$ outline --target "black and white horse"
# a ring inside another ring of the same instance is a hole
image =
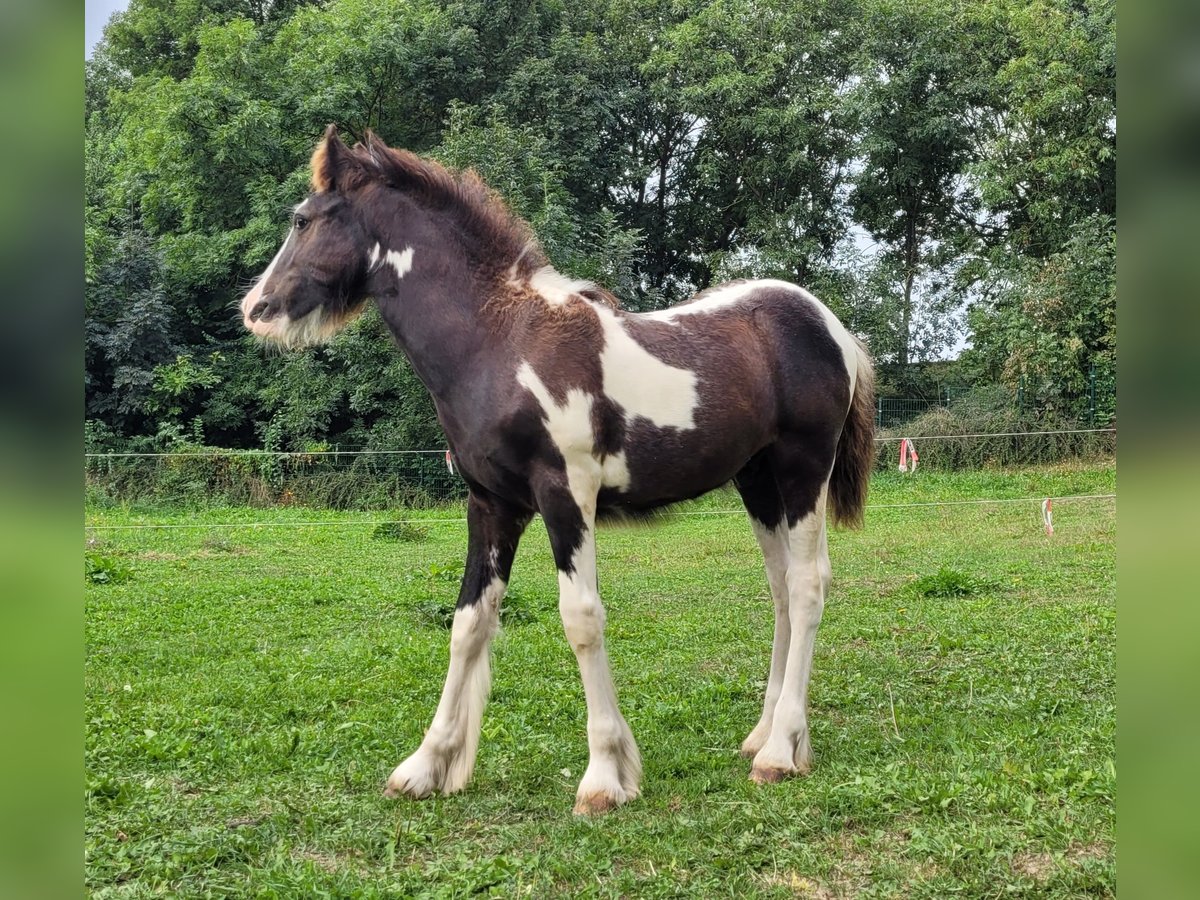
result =
[[[572,280],[551,268],[529,229],[470,171],[458,174],[366,135],[366,142],[347,148],[332,125],[312,155],[312,193],[297,207],[284,245],[241,303],[246,328],[262,338],[288,346],[308,346],[332,335],[373,300],[430,393],[458,468],[469,486],[467,563],[452,629],[449,671],[437,711],[420,747],[391,773],[386,793],[419,797],[462,790],[472,775],[490,678],[489,649],[520,536],[536,511],[545,522],[558,572],[561,619],[581,670],[588,710],[589,764],[577,791],[576,812],[606,811],[640,794],[640,753],[618,706],[604,642],[605,613],[596,586],[595,523],[605,512],[640,512],[693,497],[734,480],[765,558],[775,613],[775,631],[763,713],[741,748],[758,783],[808,771],[811,763],[807,700],[814,641],[831,578],[825,522],[860,523],[873,456],[873,369],[864,348],[818,300],[795,284],[771,280],[730,282],[667,310],[633,315],[593,283]]]

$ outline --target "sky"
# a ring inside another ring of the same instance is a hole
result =
[[[90,58],[95,45],[101,38],[104,27],[113,13],[124,9],[128,4],[128,0],[85,0],[85,58]]]

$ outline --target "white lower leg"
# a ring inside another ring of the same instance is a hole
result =
[[[619,710],[604,643],[605,612],[595,588],[594,547],[590,529],[584,539],[584,545],[576,555],[576,570],[570,574],[559,572],[560,610],[566,635],[579,664],[588,710],[589,763],[577,792],[576,812],[603,812],[634,798],[640,793],[641,763],[637,747],[630,730]]]
[[[490,688],[490,669],[489,646],[497,628],[499,604],[506,584],[497,578],[488,587],[478,602],[456,611],[452,628],[450,663],[442,695],[431,725],[418,749],[392,772],[385,792],[389,797],[401,794],[422,798],[437,790],[449,794],[464,788],[472,775],[478,746],[482,715]]]
[[[753,778],[762,781],[772,781],[797,772],[806,773],[812,764],[807,714],[807,701],[816,633],[822,617],[827,581],[827,563],[823,564],[824,531],[824,503],[818,503],[818,510],[795,524],[789,531],[790,560],[787,577],[789,600],[790,640],[782,688],[773,713],[769,737],[754,759]]]
[[[769,529],[752,517],[752,526],[764,558],[774,609],[774,633],[771,660],[762,713],[756,726],[742,743],[741,752],[742,756],[753,757],[761,749],[770,734],[774,710],[781,691],[790,642],[789,601],[786,579],[788,560],[788,540],[786,527],[781,525],[774,529]]]

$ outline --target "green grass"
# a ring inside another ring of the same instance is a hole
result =
[[[818,639],[811,713],[816,764],[812,776],[775,786],[755,787],[735,750],[758,716],[770,648],[771,611],[760,559],[744,517],[713,514],[738,505],[731,493],[713,495],[651,528],[604,528],[599,543],[601,588],[609,611],[608,641],[622,706],[644,754],[644,797],[604,818],[572,817],[573,792],[586,763],[585,709],[576,666],[558,622],[555,576],[543,527],[536,520],[522,543],[494,656],[494,682],[475,779],[464,794],[422,802],[384,800],[380,792],[389,770],[418,745],[439,696],[448,650],[445,614],[455,600],[466,531],[455,510],[374,514],[295,509],[89,510],[89,524],[293,523],[292,527],[90,531],[91,553],[128,579],[87,583],[86,878],[95,896],[857,896],[1102,896],[1115,894],[1115,503],[1109,499],[1055,503],[1055,536],[1043,534],[1038,503],[910,507],[886,504],[1115,492],[1114,466],[1080,466],[1036,472],[882,474],[875,481],[865,530],[830,535],[835,583]],[[376,524],[420,518],[420,540],[373,540]],[[303,521],[337,521],[338,527],[299,527]]]

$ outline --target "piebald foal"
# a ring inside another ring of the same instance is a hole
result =
[[[467,561],[452,630],[449,670],[439,705],[421,746],[390,774],[386,793],[416,797],[462,790],[472,775],[490,678],[489,648],[520,536],[536,511],[545,520],[558,573],[562,624],[580,667],[588,709],[589,764],[577,791],[576,812],[604,812],[639,795],[641,766],[638,749],[618,706],[604,642],[605,613],[596,587],[595,522],[606,511],[638,512],[693,497],[734,480],[764,555],[775,612],[775,630],[763,714],[742,745],[755,781],[771,782],[808,770],[812,762],[806,704],[814,641],[830,582],[825,509],[837,523],[860,523],[873,456],[873,372],[864,348],[819,301],[794,284],[769,280],[728,283],[671,309],[645,314],[623,312],[610,294],[593,284],[569,279],[550,267],[530,230],[470,171],[459,174],[368,137],[349,149],[331,125],[312,157],[312,193],[295,210],[287,240],[242,303],[245,326],[256,335],[287,346],[306,346],[330,337],[372,299],[431,394],[457,466],[469,487]]]

